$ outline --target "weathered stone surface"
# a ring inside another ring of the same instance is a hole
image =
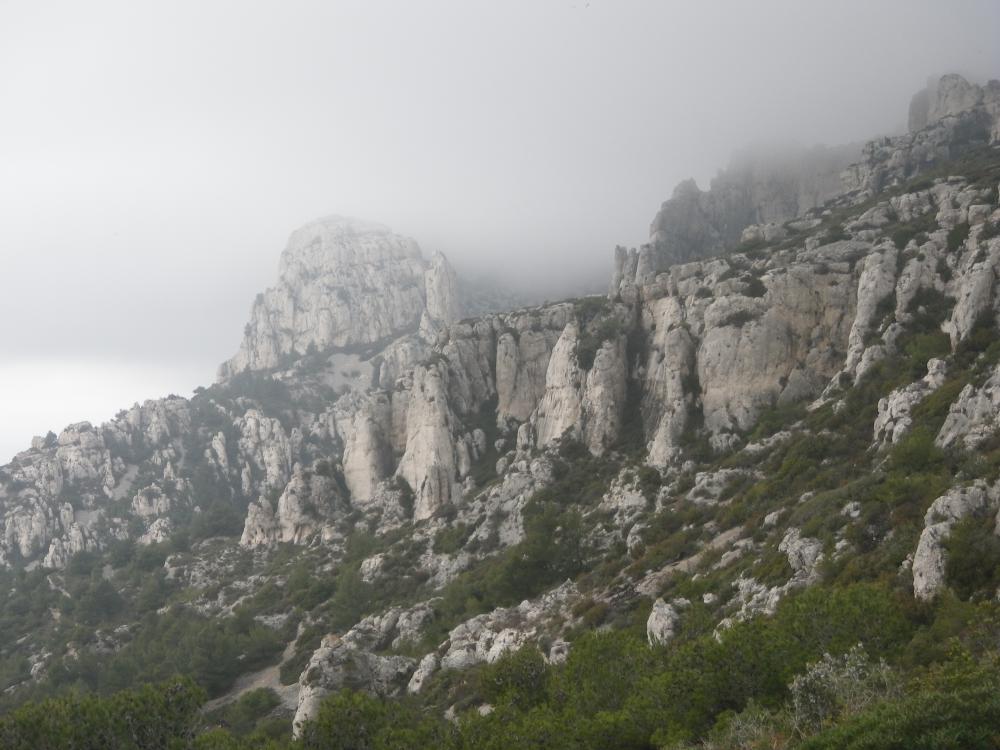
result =
[[[1000,366],[996,366],[989,377],[979,389],[971,384],[966,385],[950,408],[947,416],[935,440],[937,445],[944,448],[960,445],[967,450],[973,450],[984,441],[994,435],[1000,427]]]
[[[535,600],[526,600],[516,607],[497,609],[490,613],[474,617],[459,625],[449,633],[448,648],[441,660],[441,669],[461,669],[481,663],[492,663],[505,653],[516,649],[536,638],[544,619],[558,615],[566,616],[572,603],[579,595],[574,584],[567,582]]]
[[[927,366],[928,371],[925,377],[902,388],[896,389],[878,403],[878,413],[874,425],[874,437],[873,444],[880,447],[898,442],[909,429],[912,423],[911,412],[914,407],[943,384],[947,375],[945,362],[938,359],[930,359]]]
[[[278,285],[256,298],[239,353],[219,370],[222,377],[228,377],[245,369],[275,368],[289,352],[305,353],[311,346],[321,350],[358,344],[370,344],[416,330],[425,311],[437,322],[448,323],[457,318],[459,297],[453,272],[439,253],[428,265],[415,241],[395,234],[383,226],[335,216],[317,220],[293,232],[282,255]]]
[[[681,611],[691,604],[687,599],[676,599],[668,604],[662,598],[658,598],[654,603],[646,625],[647,640],[651,646],[664,645],[674,638],[681,618]]]
[[[401,656],[381,656],[356,648],[333,634],[325,638],[320,648],[316,650],[299,679],[298,703],[293,722],[293,733],[297,736],[301,731],[302,725],[315,716],[321,702],[329,694],[345,688],[364,691],[380,697],[393,696],[405,689],[416,666],[415,660]]]
[[[860,155],[860,144],[831,148],[795,149],[759,153],[747,152],[735,156],[730,165],[713,180],[708,191],[700,192],[693,180],[684,181],[675,188],[672,198],[663,204],[650,229],[650,245],[642,248],[636,260],[638,271],[632,275],[639,282],[638,273],[644,273],[644,278],[671,265],[704,258],[734,246],[741,240],[744,229],[752,225],[762,225],[759,239],[764,239],[769,226],[771,239],[775,239],[782,223],[800,216],[808,210],[821,205],[842,191],[840,172]],[[752,232],[748,242],[757,238]]]
[[[265,493],[283,489],[290,477],[293,457],[291,443],[279,419],[267,417],[255,409],[251,409],[235,422],[240,434],[238,444],[241,457],[244,461],[243,488],[244,494],[251,495],[256,492]]]
[[[552,351],[546,373],[544,394],[532,418],[537,447],[545,447],[558,438],[565,436],[579,439],[582,432],[581,410],[582,402],[582,391],[585,384],[585,372],[581,369],[577,356],[577,349],[579,341],[579,326],[574,320],[567,325]]]
[[[955,487],[933,502],[925,515],[925,526],[921,534],[912,562],[913,588],[915,597],[926,600],[934,597],[945,585],[946,557],[944,544],[954,524],[968,516],[983,513],[996,499],[996,492],[988,489],[983,482],[967,487]]]
[[[430,518],[439,508],[461,495],[461,489],[457,481],[457,466],[453,439],[454,419],[448,406],[447,395],[447,371],[436,365],[415,367],[406,414],[406,449],[395,472],[409,484],[415,496],[414,515],[415,521]]]

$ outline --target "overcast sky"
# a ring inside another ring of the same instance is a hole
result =
[[[639,245],[659,204],[681,179],[694,175],[703,185],[734,149],[756,140],[839,143],[903,128],[909,98],[931,74],[958,70],[980,79],[1000,75],[1000,2],[898,0],[881,2],[642,2],[625,0],[281,1],[0,0],[0,464],[43,432],[84,418],[99,423],[133,402],[210,383],[217,364],[235,352],[253,295],[275,279],[279,254],[291,229],[318,216],[334,212],[379,221],[416,238],[427,252],[440,248],[460,267],[531,278],[607,275],[614,244]]]

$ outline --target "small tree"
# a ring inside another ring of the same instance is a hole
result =
[[[857,714],[875,703],[900,695],[900,684],[896,675],[883,659],[873,662],[859,643],[846,653],[838,656],[824,655],[820,661],[808,666],[804,673],[794,678],[790,686],[792,723],[796,732],[803,737],[819,731],[840,718]]]

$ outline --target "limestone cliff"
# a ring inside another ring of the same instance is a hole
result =
[[[257,370],[275,367],[289,355],[315,349],[373,344],[417,329],[424,314],[437,323],[450,323],[460,315],[454,272],[440,253],[429,263],[423,259],[416,241],[394,234],[385,226],[332,216],[311,223],[293,232],[281,257],[278,285],[257,296],[239,353],[219,369],[223,378],[248,369]]]
[[[492,662],[512,649],[535,644],[550,663],[565,659],[572,634],[648,605],[647,638],[658,645],[678,636],[688,616],[713,617],[719,628],[775,609],[782,596],[818,581],[825,569],[893,542],[889,575],[927,599],[947,586],[948,537],[971,522],[993,522],[1000,495],[992,461],[1000,419],[1000,356],[994,343],[1000,311],[1000,157],[978,122],[991,112],[992,90],[948,79],[911,116],[914,133],[870,145],[845,176],[852,188],[829,188],[826,174],[736,190],[763,179],[754,169],[721,180],[707,195],[685,186],[663,216],[660,240],[671,243],[672,212],[700,211],[707,223],[687,234],[699,242],[660,268],[648,251],[617,251],[611,293],[461,320],[455,276],[442,255],[425,262],[414,243],[377,226],[329,218],[294,232],[282,259],[279,282],[256,302],[239,355],[222,367],[222,380],[188,399],[173,397],[134,406],[103,426],[80,423],[37,440],[0,471],[0,566],[36,570],[43,588],[58,592],[78,559],[103,562],[88,581],[111,580],[132,598],[135,581],[114,571],[120,556],[140,545],[182,605],[205,617],[246,618],[287,642],[285,702],[299,724],[314,715],[323,696],[347,686],[386,696],[424,691],[439,672]],[[931,482],[887,481],[901,446],[939,467]],[[18,655],[44,673],[47,656],[28,634]],[[522,592],[520,581],[544,575],[544,587]],[[932,167],[954,146],[963,160]],[[707,587],[700,602],[688,600],[694,580]],[[499,599],[477,598],[502,577]],[[909,524],[902,534],[888,522],[898,514]],[[122,649],[129,631],[108,635]],[[891,504],[879,493],[906,490]],[[683,578],[687,593],[669,590]],[[946,151],[919,151],[930,142]]]

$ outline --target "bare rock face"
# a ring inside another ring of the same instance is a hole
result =
[[[938,389],[946,380],[946,365],[944,361],[936,359],[930,359],[927,366],[928,372],[924,378],[892,392],[878,402],[878,413],[874,425],[874,445],[880,447],[897,443],[906,433],[912,424],[911,413],[913,408],[931,393]]]
[[[385,393],[374,393],[357,404],[354,410],[346,413],[339,430],[346,438],[343,456],[343,470],[345,482],[350,492],[353,505],[363,507],[374,494],[378,485],[391,471],[392,404]]]
[[[581,404],[582,428],[585,444],[593,455],[602,455],[619,435],[625,403],[627,370],[625,358],[625,337],[620,335],[614,338],[603,341],[595,354],[592,366],[586,375],[586,383]]]
[[[305,353],[312,346],[320,350],[379,342],[417,329],[425,312],[436,322],[449,323],[459,314],[454,272],[439,253],[430,264],[424,260],[415,241],[395,234],[383,226],[340,217],[328,217],[306,225],[292,234],[281,259],[279,284],[258,297],[255,302],[239,353],[219,369],[223,379],[246,369],[256,370],[275,367],[291,352]]]
[[[650,228],[650,243],[641,250],[635,262],[637,275],[646,276],[674,265],[715,255],[740,243],[744,229],[751,225],[774,225],[796,218],[810,209],[822,205],[841,191],[840,173],[860,155],[860,144],[831,148],[796,149],[758,153],[746,152],[735,156],[730,165],[713,180],[708,191],[700,191],[692,179],[680,183],[669,200],[662,205]]]
[[[101,549],[110,537],[127,534],[118,522],[99,523],[103,507],[109,500],[124,500],[136,517],[149,520],[167,509],[170,499],[160,500],[165,485],[184,490],[184,482],[174,477],[173,468],[179,454],[175,443],[192,426],[186,399],[175,397],[142,403],[120,413],[115,419],[96,428],[87,421],[70,425],[59,434],[34,439],[31,448],[18,454],[11,463],[0,470],[0,565],[19,559],[25,562],[35,560],[48,567],[62,568],[76,552]],[[128,463],[137,454],[145,455],[151,469],[164,477],[146,488],[145,495],[135,494],[133,483],[137,467]],[[73,507],[65,502],[66,495],[75,498]]]
[[[854,321],[851,328],[845,370],[856,374],[866,349],[865,340],[870,332],[877,328],[880,305],[894,290],[896,285],[896,269],[898,252],[895,247],[887,243],[880,248],[880,252],[869,255],[864,259],[857,292],[857,307]]]
[[[567,617],[573,601],[580,595],[573,583],[567,582],[535,600],[527,600],[515,607],[497,609],[492,612],[474,617],[457,626],[449,634],[448,647],[440,662],[441,669],[462,669],[482,663],[492,663],[505,653],[515,650],[537,638],[544,619],[558,616]]]
[[[605,339],[598,344],[588,368],[582,366],[579,355],[582,337],[578,323],[574,320],[567,325],[552,351],[546,373],[544,394],[530,420],[537,448],[543,448],[560,438],[567,437],[581,440],[593,454],[600,455],[619,434],[624,406],[627,374],[624,337],[620,336]]]
[[[241,546],[251,548],[273,546],[278,540],[278,529],[271,503],[265,498],[261,497],[249,504],[240,541]]]
[[[545,393],[550,356],[573,314],[571,305],[563,304],[528,313],[508,316],[497,338],[496,353],[496,388],[498,400],[497,413],[498,424],[504,425],[511,420],[522,422],[527,420]]]
[[[639,324],[649,344],[642,368],[636,374],[642,386],[642,411],[651,465],[663,465],[676,457],[681,436],[699,405],[707,428],[720,446],[730,444],[728,437],[753,425],[761,409],[776,403],[798,401],[818,393],[843,364],[856,304],[857,277],[844,258],[863,256],[871,246],[861,242],[838,242],[810,251],[799,251],[779,268],[742,270],[732,262],[721,259],[675,266],[646,285],[624,289],[623,297],[638,298],[641,306]]]
[[[958,445],[968,450],[974,450],[983,442],[994,435],[1000,424],[1000,366],[997,366],[983,385],[978,388],[970,384],[966,385],[952,405],[935,441],[939,447],[948,448]]]
[[[955,487],[933,502],[925,516],[925,526],[921,534],[912,562],[914,597],[926,600],[931,599],[944,587],[946,564],[944,544],[954,524],[967,516],[983,514],[997,500],[996,490],[988,488],[984,483],[978,482],[970,487]]]
[[[414,492],[414,520],[421,520],[431,517],[435,511],[462,493],[457,481],[457,465],[453,440],[454,418],[448,406],[447,393],[447,371],[435,365],[417,366],[413,372],[408,405],[406,412],[406,447],[396,473],[406,481]]]
[[[324,639],[320,648],[316,650],[299,679],[298,702],[293,722],[293,734],[298,738],[304,724],[315,716],[323,699],[331,693],[345,688],[364,691],[380,697],[388,697],[398,694],[406,687],[417,664],[412,658],[400,656],[381,656],[362,649],[334,635],[329,635]]]
[[[249,495],[255,492],[266,493],[276,490],[280,491],[289,480],[292,467],[292,450],[289,438],[279,420],[265,416],[255,409],[251,409],[235,423],[240,432],[239,446],[240,454],[245,460],[243,476],[243,492]]]
[[[334,480],[328,477],[297,469],[279,497],[275,509],[267,498],[261,497],[249,506],[240,543],[245,547],[268,547],[279,543],[306,544],[320,537],[329,526],[347,511],[347,504]]]
[[[949,74],[931,82],[927,88],[917,93],[911,101],[908,123],[909,132],[916,132],[936,123],[947,117],[953,117],[974,109],[984,104],[984,98],[989,98],[989,87],[984,88],[971,83],[959,75]]]
[[[537,444],[540,448],[565,435],[578,438],[581,430],[581,405],[585,376],[577,357],[577,348],[579,340],[579,327],[574,320],[567,325],[552,351],[545,377],[545,392],[532,418]]]
[[[434,321],[445,324],[458,320],[462,314],[462,308],[459,296],[459,286],[455,272],[442,253],[436,252],[433,256],[429,267],[424,273],[424,284],[426,300],[426,311],[429,317]]]
[[[650,646],[664,645],[673,639],[681,618],[681,611],[691,604],[687,599],[675,599],[669,604],[659,597],[654,603],[646,624],[647,639]]]
[[[944,329],[950,336],[953,347],[966,338],[983,315],[993,313],[997,298],[997,281],[1000,276],[1000,238],[995,238],[986,242],[979,243],[965,252],[959,262],[957,277],[954,283],[956,302],[949,320],[944,324]]]

